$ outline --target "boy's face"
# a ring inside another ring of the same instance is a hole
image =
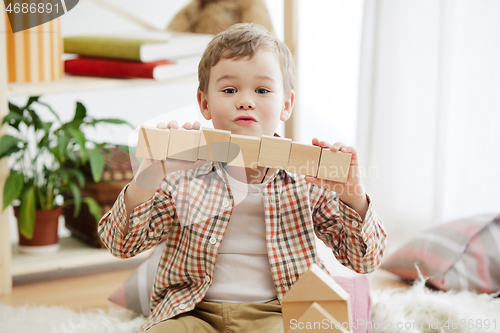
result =
[[[198,102],[204,118],[208,120],[212,119],[214,128],[228,130],[235,134],[257,136],[274,134],[280,121],[285,121],[290,117],[293,105],[294,97],[293,91],[285,98],[283,86],[283,78],[278,61],[273,53],[268,51],[258,51],[252,58],[230,59],[221,59],[211,70],[207,92],[198,91]]]

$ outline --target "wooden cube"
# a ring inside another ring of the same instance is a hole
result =
[[[261,141],[258,164],[258,166],[281,169],[286,169],[288,163],[292,141],[291,139],[283,138],[276,137],[263,135]]]
[[[179,129],[171,129],[170,138],[168,149],[167,157],[169,158],[182,160],[194,162],[198,160],[198,151],[200,139],[200,130],[188,130],[181,128]]]
[[[292,142],[288,164],[286,170],[290,172],[299,174],[304,175],[312,176],[316,177],[321,153],[321,147],[310,145],[303,144]]]
[[[352,155],[348,153],[339,152],[333,152],[329,149],[323,148],[322,150],[318,172],[316,177],[318,178],[340,182],[344,183],[347,182],[351,159]]]
[[[150,127],[141,126],[139,130],[139,134],[136,152],[136,156],[141,158],[145,158],[157,160],[163,160],[167,158],[167,151],[169,140],[170,130],[166,130]]]
[[[231,134],[231,138],[229,150],[228,161],[228,165],[252,168],[256,168],[258,165],[259,154],[260,144],[260,138],[256,137],[233,134]]]
[[[212,161],[227,162],[229,153],[229,147],[231,135],[230,131],[214,129],[207,128],[203,128],[201,132],[200,142],[199,146],[198,159],[210,160]]]

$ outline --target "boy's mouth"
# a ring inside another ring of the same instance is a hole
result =
[[[234,122],[242,124],[249,124],[255,122],[257,122],[257,120],[251,116],[240,116],[236,118],[235,117]]]

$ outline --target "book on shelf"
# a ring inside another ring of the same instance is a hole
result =
[[[213,37],[213,35],[196,33],[174,32],[149,32],[145,33],[127,33],[108,35],[89,35],[64,37],[64,53],[70,53],[77,54],[81,56],[132,60],[145,62],[149,62],[161,60],[172,60],[195,55],[201,55],[204,51],[207,45]]]
[[[73,59],[65,60],[64,65],[64,69],[66,73],[76,75],[102,76],[107,77],[130,78],[147,78],[159,80],[171,79],[197,73],[198,65],[200,57],[196,56],[173,61],[169,60],[163,60],[152,62],[141,62],[126,60],[82,57]]]

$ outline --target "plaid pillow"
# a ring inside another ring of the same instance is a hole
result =
[[[150,298],[159,261],[164,248],[164,240],[154,247],[153,251],[149,257],[139,267],[135,269],[127,280],[123,284],[118,287],[108,299],[112,302],[127,309],[131,310],[146,317],[150,315]]]
[[[483,293],[492,293],[500,290],[500,215],[481,215],[449,222],[430,229],[412,239],[382,262],[381,267],[406,279],[413,280],[418,279],[417,265],[424,276],[428,278],[428,282],[435,287],[442,290],[468,290]]]

